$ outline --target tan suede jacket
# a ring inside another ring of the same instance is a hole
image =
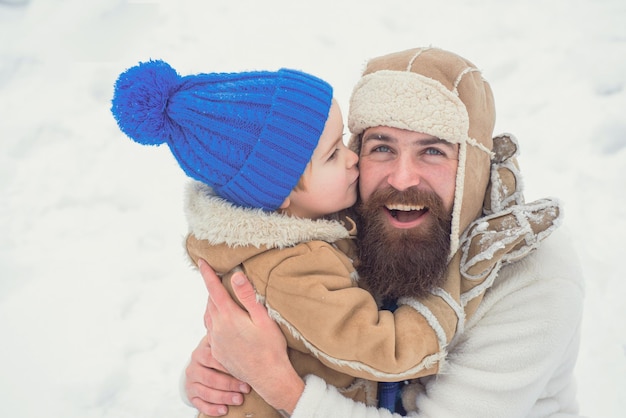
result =
[[[241,268],[254,285],[260,299],[286,336],[292,362],[300,375],[316,374],[342,391],[346,396],[372,405],[376,404],[376,381],[398,381],[436,373],[445,352],[435,331],[417,307],[404,304],[394,312],[381,311],[370,293],[358,287],[358,276],[352,265],[354,227],[349,231],[339,221],[299,219],[282,215],[237,207],[213,195],[209,187],[193,181],[188,190],[186,208],[190,231],[186,243],[188,253],[193,262],[202,257],[225,279],[236,269]],[[258,396],[252,394],[241,409],[233,408],[230,416],[272,416],[261,410],[268,407]],[[456,315],[451,308],[440,307],[435,313],[450,317],[439,322],[456,324]],[[228,288],[229,280],[224,280]]]
[[[215,196],[209,186],[193,181],[188,188],[186,207],[189,229],[186,245],[189,256],[195,263],[201,256],[222,276],[228,289],[230,273],[238,269],[243,270],[255,287],[258,299],[264,303],[270,315],[280,326],[286,338],[292,363],[299,375],[315,374],[339,389],[347,397],[372,405],[376,404],[376,382],[409,380],[438,373],[446,356],[446,348],[453,338],[463,333],[466,321],[472,316],[503,265],[520,260],[536,248],[560,224],[561,214],[558,201],[546,198],[527,204],[521,200],[472,222],[461,238],[459,251],[451,259],[444,284],[423,298],[400,297],[396,312],[381,310],[371,294],[358,286],[358,275],[353,267],[355,226],[351,221],[300,219],[259,210],[237,207]],[[279,416],[253,392],[241,408],[231,408],[230,416]],[[495,166],[494,173],[504,168]],[[514,172],[507,166],[505,172]]]

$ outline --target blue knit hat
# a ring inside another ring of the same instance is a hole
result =
[[[111,110],[121,130],[133,140],[143,145],[158,145],[166,143],[187,175],[212,187],[218,195],[240,206],[273,210],[278,208],[296,185],[311,157],[321,135],[328,117],[332,99],[332,87],[321,79],[296,70],[282,69],[276,72],[262,71],[234,73],[208,73],[182,77],[165,62],[159,60],[140,63],[122,73],[116,82]]]

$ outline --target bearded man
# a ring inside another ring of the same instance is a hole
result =
[[[531,206],[524,204],[516,156],[518,143],[509,135],[492,138],[496,116],[491,88],[472,63],[455,54],[435,48],[418,48],[371,59],[351,98],[349,120],[352,147],[360,154],[359,253],[358,270],[364,286],[382,301],[401,304],[407,295],[422,297],[427,307],[430,299],[444,299],[456,316],[454,324],[441,324],[448,337],[448,356],[438,375],[417,380],[402,387],[402,404],[412,417],[517,417],[577,416],[573,373],[578,347],[583,295],[580,269],[566,238],[546,224],[527,215],[539,206],[545,214],[559,209],[542,200]],[[207,415],[224,415],[226,405],[237,404],[240,385],[247,381],[268,403],[288,417],[392,417],[389,409],[376,409],[347,399],[315,375],[303,379],[294,372],[285,353],[284,340],[261,306],[254,302],[254,291],[240,275],[233,276],[233,287],[248,314],[233,303],[205,263],[199,265],[210,292],[207,321],[208,336],[195,350],[187,370],[186,397]],[[486,228],[493,228],[491,239],[473,239]],[[240,381],[220,371],[232,372]],[[268,359],[259,365],[258,358]]]

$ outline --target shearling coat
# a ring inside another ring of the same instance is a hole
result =
[[[354,228],[350,232],[339,221],[302,219],[237,207],[211,194],[210,187],[193,181],[188,189],[187,214],[190,230],[186,243],[188,253],[193,261],[203,257],[223,278],[223,282],[229,287],[229,278],[234,269],[242,269],[256,289],[257,297],[263,302],[286,336],[292,362],[300,375],[315,374],[342,391],[345,396],[370,404],[376,403],[376,381],[398,381],[436,373],[446,352],[430,322],[418,311],[418,304],[403,304],[395,312],[381,311],[370,293],[358,287],[358,278],[352,263]],[[448,307],[432,311],[442,316],[441,324],[456,322],[456,314],[446,303],[438,303]],[[248,397],[247,404],[253,399],[258,405],[244,405],[242,415],[251,411],[257,414],[263,402],[260,398]]]
[[[371,294],[358,286],[358,278],[352,263],[355,247],[351,238],[355,235],[354,226],[349,232],[344,226],[350,222],[302,219],[234,206],[212,194],[211,188],[194,181],[189,188],[186,208],[190,231],[187,240],[187,251],[193,261],[203,257],[222,276],[228,289],[230,273],[237,269],[242,269],[254,285],[258,297],[281,328],[286,338],[292,363],[300,376],[315,375],[337,388],[346,397],[371,405],[376,404],[376,381],[402,381],[436,374],[444,364],[448,344],[460,335],[502,266],[525,257],[553,230],[560,219],[558,202],[546,199],[527,204],[518,204],[481,218],[469,226],[461,241],[461,249],[451,261],[443,286],[423,298],[401,297],[396,312],[381,311]],[[272,408],[254,393],[246,397],[243,407],[230,409],[230,416],[277,416]]]

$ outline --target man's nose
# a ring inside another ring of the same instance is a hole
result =
[[[416,161],[409,158],[399,158],[392,166],[387,178],[388,184],[396,189],[396,190],[403,191],[409,188],[420,184],[422,177],[420,168]]]

